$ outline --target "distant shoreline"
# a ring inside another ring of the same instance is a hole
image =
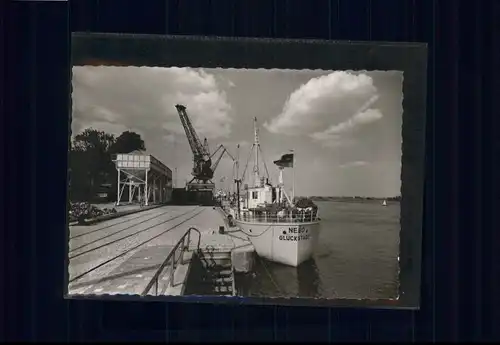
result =
[[[348,202],[365,202],[376,201],[383,202],[384,200],[388,202],[398,202],[400,201],[400,197],[387,198],[383,198],[361,197],[329,197],[313,196],[308,198],[312,200],[313,201],[327,201]]]

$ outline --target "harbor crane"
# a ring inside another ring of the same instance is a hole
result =
[[[186,190],[213,190],[215,185],[212,181],[216,169],[225,153],[231,158],[234,165],[235,159],[222,144],[212,153],[210,153],[209,146],[207,139],[205,137],[203,144],[201,142],[186,111],[186,106],[177,103],[176,108],[193,154],[193,167],[191,173],[193,177],[186,185]],[[217,153],[219,155],[214,159],[214,158]]]

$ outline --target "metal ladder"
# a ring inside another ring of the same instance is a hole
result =
[[[235,296],[234,277],[231,262],[222,264],[216,262],[215,253],[214,254],[215,248],[210,245],[203,250],[198,248],[198,255],[204,267],[204,274],[201,278],[201,283],[210,289],[208,293],[221,296]]]

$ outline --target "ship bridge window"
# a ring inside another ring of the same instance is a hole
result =
[[[257,198],[258,200],[258,192],[257,191],[253,191],[252,194],[252,199],[256,200]]]

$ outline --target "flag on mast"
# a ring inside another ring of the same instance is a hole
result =
[[[283,168],[293,168],[294,162],[294,153],[290,153],[282,155],[280,159],[273,162],[276,165]]]

